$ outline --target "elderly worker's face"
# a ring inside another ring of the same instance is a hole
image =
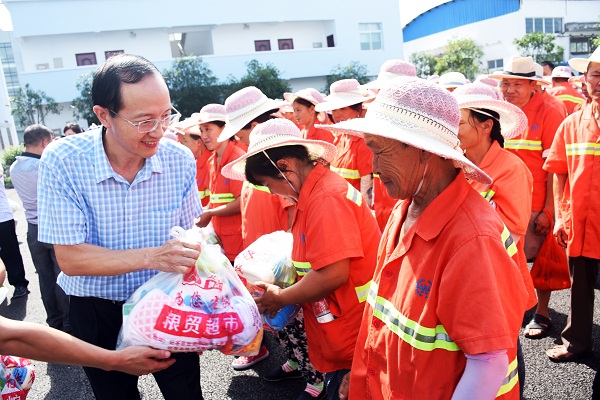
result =
[[[421,150],[404,144],[396,140],[368,134],[364,134],[365,143],[374,154],[373,163],[373,169],[374,173],[379,174],[381,181],[384,185],[390,197],[401,199],[407,199],[413,196],[417,190],[422,175],[419,171]]]
[[[501,81],[500,87],[504,99],[510,103],[520,108],[524,107],[530,99],[533,93],[536,89],[536,82],[528,79],[520,79],[506,78]]]
[[[590,63],[586,75],[585,73],[586,81],[585,85],[589,96],[594,103],[600,104],[600,63],[594,62]]]

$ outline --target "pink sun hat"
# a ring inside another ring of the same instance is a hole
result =
[[[314,105],[316,105],[324,101],[323,96],[320,92],[313,88],[306,88],[294,93],[285,92],[283,96],[285,100],[291,104],[295,101],[296,98],[300,98],[305,100],[309,102]]]
[[[498,100],[495,92],[490,86],[480,83],[471,83],[458,88],[452,93],[461,109],[468,109],[496,118],[480,110],[490,110],[499,114],[499,121],[501,128],[501,134],[506,139],[511,139],[519,136],[528,128],[528,121],[526,116],[520,108],[512,104],[502,100]]]
[[[318,128],[331,130],[361,137],[366,133],[395,140],[453,161],[455,166],[462,169],[467,177],[486,184],[491,184],[492,180],[489,176],[465,157],[459,145],[458,132],[460,113],[457,101],[450,92],[436,84],[416,77],[402,77],[394,79],[388,86],[381,89],[376,98],[370,105],[365,117],[353,119],[330,125],[317,125]]]
[[[234,93],[227,98],[224,105],[227,112],[227,118],[225,127],[218,138],[218,142],[222,142],[227,140],[237,133],[249,123],[260,115],[272,110],[278,110],[284,102],[283,100],[274,100],[269,98],[259,89],[253,86],[249,86]]]
[[[315,111],[320,112],[326,112],[343,108],[364,102],[375,97],[375,93],[361,85],[356,79],[342,79],[331,84],[330,89],[330,94],[325,98],[323,102],[315,106]]]
[[[415,65],[406,61],[398,59],[387,60],[381,67],[377,79],[362,86],[368,89],[379,89],[394,78],[402,76],[410,76],[414,77],[417,76]]]
[[[199,123],[201,124],[211,122],[217,121],[226,122],[227,116],[227,112],[225,106],[218,104],[208,104],[203,107],[198,114]]]
[[[271,119],[259,125],[250,133],[248,150],[246,154],[224,166],[221,173],[227,178],[242,181],[246,179],[245,172],[246,160],[250,157],[266,150],[277,147],[296,145],[301,145],[307,148],[310,157],[315,160],[322,159],[329,163],[334,159],[337,150],[335,146],[325,141],[304,139],[300,130],[295,124],[286,119]]]

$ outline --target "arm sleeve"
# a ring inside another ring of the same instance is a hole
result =
[[[567,174],[568,170],[565,141],[565,137],[568,121],[566,121],[561,124],[555,137],[543,167],[546,171],[558,174]]]
[[[190,229],[193,225],[195,218],[202,214],[202,208],[196,184],[196,170],[195,161],[193,161],[186,172],[185,188],[182,203],[181,222],[181,226],[186,229]],[[241,189],[242,181],[239,182],[240,189],[235,197],[239,196]]]
[[[452,396],[452,400],[490,400],[495,398],[507,373],[508,367],[508,361],[507,352],[505,349],[476,355],[465,354],[467,359],[465,369],[461,378]]]

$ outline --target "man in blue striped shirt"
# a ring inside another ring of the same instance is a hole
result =
[[[178,119],[179,113],[172,107],[168,88],[160,72],[147,60],[139,56],[119,55],[109,59],[95,71],[92,88],[93,110],[102,124],[100,129],[61,139],[48,146],[41,159],[38,202],[39,208],[39,241],[53,243],[62,272],[58,280],[59,284],[70,297],[70,321],[74,336],[105,348],[114,349],[122,322],[121,305],[136,289],[159,271],[186,273],[192,268],[199,255],[200,246],[169,238],[169,229],[174,226],[190,228],[201,209],[195,182],[196,165],[191,152],[174,141],[160,140],[166,127]],[[154,375],[165,399],[201,399],[199,360],[196,353],[180,353],[173,356],[178,360],[173,366]],[[109,372],[87,367],[86,372],[97,399],[139,399],[136,377],[118,372]]]

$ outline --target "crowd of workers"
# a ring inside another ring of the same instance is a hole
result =
[[[11,177],[27,213],[28,243],[39,278],[48,325],[62,331],[0,319],[0,352],[83,366],[97,399],[139,399],[136,375],[153,373],[165,399],[201,399],[199,353],[168,353],[139,347],[114,352],[122,318],[122,305],[137,288],[160,271],[187,273],[199,256],[200,244],[169,238],[170,227],[212,226],[230,262],[260,236],[280,230],[293,233],[292,258],[299,280],[287,289],[260,282],[264,294],[256,299],[260,312],[271,315],[287,305],[302,304],[302,310],[277,336],[289,359],[263,377],[270,381],[304,378],[307,386],[297,399],[520,399],[526,371],[518,340],[524,313],[535,306],[535,314],[524,330],[525,339],[545,338],[552,325],[548,310],[551,292],[534,288],[528,267],[548,238],[566,249],[572,286],[569,319],[561,335],[563,344],[545,352],[555,362],[573,361],[590,353],[595,283],[599,265],[600,205],[594,195],[600,189],[600,48],[588,58],[576,58],[547,72],[530,57],[514,57],[502,72],[479,77],[472,83],[458,72],[418,79],[414,65],[400,59],[384,62],[377,79],[363,86],[353,78],[333,82],[326,97],[313,87],[282,94],[283,100],[270,99],[255,87],[246,87],[227,98],[224,104],[208,104],[181,122],[161,73],[140,56],[118,55],[96,69],[92,89],[94,112],[103,126],[54,141],[50,130],[40,124],[26,128],[25,151],[11,168]],[[27,282],[13,253],[1,252],[15,296],[27,295]],[[234,358],[232,368],[247,369],[270,355],[263,344],[257,355]],[[1,250],[16,243],[12,215],[1,223]]]

